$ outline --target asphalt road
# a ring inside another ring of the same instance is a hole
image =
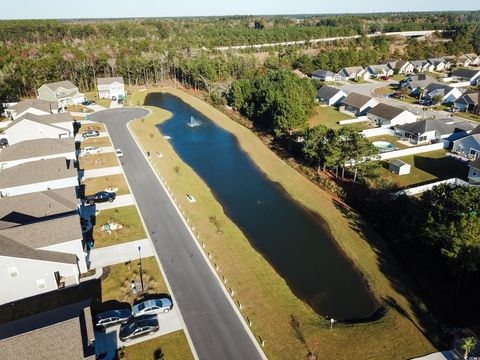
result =
[[[222,286],[212,272],[179,215],[126,127],[128,120],[145,116],[147,111],[143,109],[124,108],[96,112],[89,117],[93,121],[99,121],[106,124],[115,148],[121,148],[125,156],[120,159],[129,182],[175,297],[180,306],[181,312],[199,358],[203,360],[244,359],[263,359],[240,321],[221,287]]]

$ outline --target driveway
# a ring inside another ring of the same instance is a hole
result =
[[[79,177],[82,178],[88,178],[106,176],[118,174],[120,174],[123,172],[121,166],[115,166],[113,167],[102,168],[98,169],[84,170],[79,171]]]
[[[87,108],[94,111],[95,112],[105,110],[106,108],[100,105],[94,104],[96,105],[92,105],[86,106]]]
[[[130,261],[137,261],[139,258],[139,252],[138,248],[140,245],[142,258],[154,256],[154,252],[148,239],[143,239],[110,246],[107,247],[95,248],[90,252],[90,260],[92,264],[92,267],[98,268],[102,267]]]
[[[225,359],[234,360],[239,359],[252,360],[265,358],[260,354],[258,346],[252,339],[240,319],[221,282],[212,270],[183,220],[126,127],[127,122],[132,119],[144,117],[148,114],[147,110],[136,108],[123,108],[103,111],[93,114],[90,119],[106,123],[114,146],[123,149],[125,153],[124,170],[144,220],[177,302],[182,311],[183,318],[197,353],[200,359]]]

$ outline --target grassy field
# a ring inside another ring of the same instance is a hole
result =
[[[349,126],[359,130],[360,131],[371,127],[367,122],[355,123],[346,125],[342,125],[338,124],[338,121],[351,119],[355,118],[339,111],[335,108],[330,106],[324,106],[316,105],[311,116],[308,121],[310,128],[320,124],[332,129],[338,129],[345,126]]]
[[[153,126],[169,118],[170,114],[162,109],[151,107],[152,112],[149,117],[132,122],[131,127],[146,151],[164,153],[164,160],[154,157],[150,159],[172,191],[204,243],[206,251],[210,252],[222,275],[228,278],[228,286],[236,291],[235,299],[244,304],[242,315],[253,321],[252,332],[257,338],[261,336],[266,342],[264,350],[270,359],[305,359],[306,353],[313,350],[319,354],[319,359],[333,356],[337,359],[403,359],[431,352],[435,349],[423,333],[430,322],[424,322],[424,306],[410,291],[410,280],[406,278],[378,236],[371,231],[352,210],[334,199],[284,163],[252,133],[206,103],[179,90],[170,89],[153,89],[149,91],[168,91],[179,97],[213,120],[220,126],[235,134],[241,146],[270,178],[280,184],[297,200],[309,209],[319,214],[327,221],[338,244],[362,272],[376,298],[387,300],[389,304],[385,316],[376,322],[354,325],[338,324],[333,331],[329,331],[329,322],[296,297],[283,280],[263,257],[253,249],[241,231],[224,213],[222,208],[204,182],[176,154],[167,140]],[[130,99],[132,105],[142,105],[147,92],[135,92]],[[191,205],[184,197],[185,192],[193,194],[198,201]],[[291,320],[293,314],[298,321],[299,326],[292,329]],[[176,167],[166,159],[173,159]]]
[[[188,360],[193,359],[187,340],[183,331],[178,331],[163,336],[124,348],[118,352],[119,359],[134,360],[156,359],[163,360]]]
[[[409,147],[399,142],[400,139],[397,137],[389,135],[380,135],[378,136],[370,137],[367,139],[371,142],[378,141],[386,141],[392,143],[395,147],[395,149],[403,149]]]
[[[106,130],[105,126],[103,124],[99,123],[81,123],[81,125],[78,132],[81,134],[82,133],[95,130],[101,132],[105,132]]]
[[[107,147],[112,146],[112,144],[109,138],[110,137],[103,136],[102,137],[98,137],[90,138],[81,142],[80,145],[82,149],[86,147],[92,146],[99,147]]]
[[[90,113],[91,113],[94,111],[82,105],[70,105],[67,107],[67,111],[72,112]]]
[[[130,193],[129,189],[127,185],[123,174],[114,174],[116,175],[111,175],[99,177],[87,178],[82,181],[82,183],[85,187],[85,195],[90,195],[100,191],[104,191],[106,188],[117,187],[119,190],[115,192],[118,195],[124,195]]]
[[[411,174],[399,176],[388,171],[389,162],[385,161],[382,162],[383,167],[381,171],[381,176],[394,182],[400,188],[404,188],[456,177],[466,180],[468,169],[466,164],[451,157],[446,157],[446,150],[439,150],[431,152],[397,158],[411,165]]]
[[[110,152],[111,153],[103,153],[87,155],[78,158],[79,168],[83,170],[88,170],[104,168],[119,166],[117,158],[114,153]]]
[[[98,94],[97,91],[93,91],[85,93],[85,95],[89,100],[93,100],[97,103],[95,104],[102,106],[106,108],[109,108],[111,103],[111,100],[107,99],[101,99],[97,98]]]
[[[145,232],[139,215],[135,206],[131,205],[132,206],[124,206],[112,209],[103,210],[98,213],[95,220],[95,225],[93,231],[93,236],[95,248],[104,247],[136,240],[145,239],[147,236]],[[111,234],[101,231],[103,225],[108,222],[113,222],[124,226],[120,229],[114,230]]]
[[[455,117],[459,117],[464,119],[480,122],[480,115],[478,115],[468,112],[458,112],[454,114]]]
[[[374,94],[379,97],[384,97],[387,95],[391,94],[396,91],[396,85],[388,85],[386,86],[377,88],[373,90]]]

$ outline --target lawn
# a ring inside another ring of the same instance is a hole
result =
[[[468,112],[458,112],[454,114],[455,117],[459,117],[464,119],[480,122],[480,115],[478,115]]]
[[[339,111],[335,108],[331,106],[324,106],[316,105],[308,121],[311,128],[317,125],[321,124],[329,128],[336,129],[342,127],[338,123],[338,121],[351,119],[355,118]]]
[[[386,86],[377,88],[373,90],[374,94],[379,97],[384,97],[396,91],[396,85],[388,85]]]
[[[80,145],[82,149],[86,147],[92,146],[97,147],[111,147],[112,145],[111,141],[110,141],[109,137],[105,136],[101,136],[103,137],[99,137],[89,138],[81,142]]]
[[[378,141],[386,141],[391,143],[394,144],[396,150],[408,148],[409,147],[399,142],[400,139],[397,137],[390,135],[380,135],[378,136],[370,137],[367,139],[371,142]]]
[[[79,104],[80,105],[70,105],[67,107],[67,111],[70,112],[76,112],[87,113],[91,113],[94,111],[84,106]]]
[[[405,188],[456,177],[466,180],[468,169],[465,163],[446,156],[446,150],[439,150],[431,152],[418,154],[397,158],[411,165],[411,174],[399,176],[388,171],[389,162],[382,160],[381,176],[394,182],[398,188]]]
[[[90,123],[92,122],[87,123],[83,122],[85,123],[81,123],[81,125],[79,131],[78,131],[80,134],[88,131],[92,131],[95,130],[101,132],[105,132],[106,130],[105,126],[103,124],[99,123]]]
[[[147,238],[145,231],[138,212],[135,206],[131,205],[132,206],[124,206],[100,211],[96,216],[95,221],[95,225],[93,231],[94,246],[96,248],[109,246]],[[110,234],[106,232],[102,231],[103,225],[109,222],[122,225],[122,228],[112,230]]]
[[[97,105],[104,106],[102,107],[109,108],[110,106],[111,100],[107,99],[101,99],[97,98],[98,94],[97,91],[93,91],[85,93],[85,95],[89,100],[93,100],[95,101]]]
[[[85,195],[90,195],[100,191],[103,191],[108,188],[116,187],[119,189],[116,192],[117,195],[122,195],[129,194],[130,192],[126,182],[123,174],[116,174],[114,175],[103,176],[99,177],[87,178],[82,181],[82,183],[85,187]]]
[[[163,153],[165,158],[150,157],[151,161],[170,188],[212,257],[211,261],[218,265],[222,275],[228,278],[228,286],[236,291],[235,299],[245,304],[241,314],[253,321],[252,331],[255,337],[266,340],[265,353],[270,359],[305,359],[308,350],[315,350],[321,359],[333,356],[337,359],[404,359],[432,352],[436,349],[424,335],[431,324],[424,312],[424,305],[408,290],[413,287],[380,238],[350,209],[313,184],[282,161],[272,152],[249,130],[243,127],[206,103],[179,90],[163,88],[149,91],[167,91],[179,97],[237,137],[240,145],[271,180],[280,184],[295,199],[307,208],[320,215],[327,221],[338,245],[362,272],[376,298],[389,299],[390,304],[395,303],[380,320],[370,323],[354,325],[337,324],[333,331],[329,331],[329,321],[317,314],[305,303],[295,296],[285,282],[262,256],[251,245],[240,229],[228,218],[210,190],[194,171],[184,163],[154,126],[170,117],[170,113],[155,107],[150,107],[151,115],[144,119],[136,120],[129,124],[146,151]],[[137,92],[131,95],[131,104],[142,104],[148,92]],[[189,203],[184,196],[185,192],[193,194],[198,201],[194,204]],[[299,325],[292,329],[291,314],[296,316]],[[175,166],[169,161],[164,159],[173,159]]]
[[[111,152],[105,153],[86,155],[78,158],[79,168],[83,170],[88,170],[104,168],[119,166],[117,158],[115,154]]]
[[[160,337],[127,347],[118,351],[118,355],[119,359],[134,360],[154,359],[169,360],[186,360],[193,359],[193,356],[190,350],[187,340],[183,331],[178,331]]]

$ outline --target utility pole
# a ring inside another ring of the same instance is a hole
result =
[[[141,246],[138,246],[139,256],[139,262],[138,264],[140,276],[141,281],[142,293],[144,292],[143,272],[141,258]]]

